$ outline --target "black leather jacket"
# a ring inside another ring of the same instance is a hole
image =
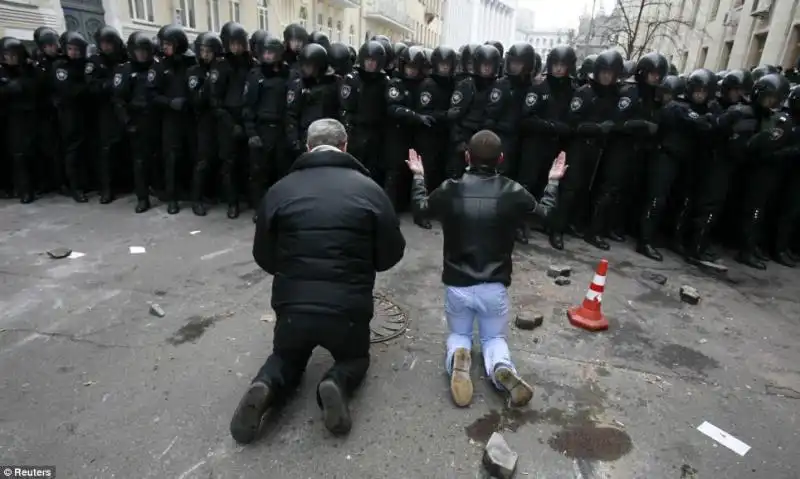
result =
[[[514,181],[493,172],[470,169],[461,178],[448,180],[426,197],[424,177],[415,175],[412,185],[412,198],[413,206],[419,214],[425,214],[441,222],[444,235],[442,282],[449,286],[464,287],[484,283],[501,283],[507,286],[511,284],[512,262],[511,257],[515,242],[515,231],[527,215],[536,214],[546,218],[555,206],[558,181],[551,181],[547,186],[540,203],[523,187]]]

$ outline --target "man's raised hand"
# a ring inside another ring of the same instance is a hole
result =
[[[424,175],[424,170],[421,157],[418,154],[414,149],[408,149],[408,158],[406,162],[411,172],[416,175]]]
[[[554,161],[549,172],[548,179],[551,180],[559,180],[563,178],[568,167],[566,163],[566,154],[562,150]]]

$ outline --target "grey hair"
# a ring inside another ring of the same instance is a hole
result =
[[[309,150],[324,145],[339,148],[346,144],[348,139],[346,130],[343,124],[334,119],[329,118],[325,118],[314,121],[308,128],[307,133],[307,146]]]

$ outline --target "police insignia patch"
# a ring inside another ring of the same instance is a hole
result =
[[[121,85],[122,81],[122,74],[120,73],[118,73],[114,75],[113,82],[114,87],[118,87]]]
[[[196,76],[192,76],[189,78],[188,85],[190,89],[195,89],[197,86],[198,82],[198,78]]]
[[[246,81],[243,88],[243,96],[246,96],[248,93],[249,89],[249,85]]]
[[[155,79],[156,78],[156,74],[155,70],[150,69],[148,72],[147,78],[148,82],[152,83]]]
[[[420,104],[424,106],[428,105],[431,101],[431,97],[430,93],[426,91],[426,92],[421,93],[420,98]]]
[[[62,69],[57,69],[56,72],[56,77],[59,81],[63,81],[67,79],[68,78],[68,74],[66,70]]]
[[[773,128],[770,132],[770,139],[774,141],[780,139],[783,135],[783,130],[779,128]]]
[[[571,100],[570,104],[570,108],[573,112],[577,111],[581,108],[583,103],[581,98],[577,97],[576,97]]]
[[[214,69],[215,70],[211,70],[209,76],[210,81],[213,83],[217,81],[219,75],[218,71]]]
[[[490,96],[490,101],[494,103],[495,102],[496,102],[500,99],[502,94],[500,90],[496,88],[495,88],[491,91]]]
[[[287,94],[286,98],[287,104],[290,104],[294,102],[295,98],[295,92],[292,90],[291,90],[287,92]]]
[[[346,99],[349,98],[351,91],[351,87],[348,85],[343,85],[341,88],[340,94],[342,99]]]
[[[538,95],[535,93],[528,93],[525,99],[525,103],[528,107],[532,107],[536,103],[538,99]]]
[[[94,71],[94,64],[90,62],[87,62],[85,66],[84,74],[89,75]]]
[[[697,119],[699,118],[699,114],[698,113],[694,111],[690,111],[688,115],[690,119]]]
[[[451,104],[456,105],[457,105],[462,101],[463,97],[461,92],[457,91],[456,91],[452,94],[451,99]]]
[[[388,93],[390,98],[395,99],[399,97],[400,96],[400,92],[398,88],[394,87],[391,87]]]
[[[627,109],[630,105],[631,101],[629,97],[621,97],[618,102],[618,108],[619,110],[623,110]]]

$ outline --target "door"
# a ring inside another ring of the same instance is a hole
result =
[[[94,33],[100,28],[105,25],[102,0],[62,0],[60,2],[64,12],[65,23],[67,31],[76,31],[82,34],[89,43],[94,43]]]

